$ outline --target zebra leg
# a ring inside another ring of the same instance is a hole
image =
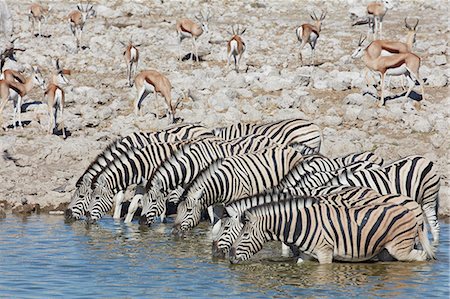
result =
[[[141,185],[138,185],[136,188],[135,194],[128,208],[128,211],[124,221],[126,223],[128,223],[132,221],[134,215],[145,192],[145,187]]]
[[[141,200],[143,196],[143,194],[138,194],[136,193],[133,198],[128,208],[128,211],[124,221],[124,223],[128,223],[132,222],[132,220]]]
[[[115,219],[120,219],[122,203],[124,198],[124,191],[121,191],[114,196],[115,203],[115,207],[113,217]]]
[[[213,224],[214,224],[214,208],[213,206],[209,206],[207,209],[209,218],[210,218],[210,223]]]
[[[332,263],[333,259],[333,248],[329,248],[331,249],[322,249],[320,250],[316,253],[319,263],[322,264]]]
[[[289,246],[282,242],[282,248],[281,246],[282,256],[285,257],[289,257],[290,251],[290,246]]]

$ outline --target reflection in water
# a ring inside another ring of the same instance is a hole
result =
[[[0,297],[43,297],[65,296],[70,297],[150,297],[156,294],[166,297],[222,297],[226,295],[233,297],[361,297],[382,297],[393,298],[441,296],[449,297],[449,224],[443,224],[437,261],[418,263],[387,262],[381,263],[337,263],[322,265],[312,261],[296,264],[292,258],[282,258],[278,242],[270,243],[249,262],[231,266],[227,260],[213,260],[211,256],[210,228],[205,222],[182,238],[174,238],[170,233],[171,225],[160,224],[150,228],[140,228],[136,223],[126,224],[107,218],[92,226],[82,222],[64,223],[63,217],[42,215],[23,218],[8,217],[0,222]]]

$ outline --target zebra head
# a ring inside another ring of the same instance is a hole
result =
[[[239,235],[236,240],[231,247],[229,256],[230,262],[234,264],[239,262],[248,260],[250,257],[262,249],[264,243],[267,241],[263,232],[259,225],[257,216],[253,214],[249,211],[245,211],[240,220],[243,224],[243,227]]]
[[[166,195],[164,191],[161,180],[157,180],[150,188],[146,193],[142,199],[142,209],[141,218],[139,223],[145,225],[150,225],[154,222],[156,217],[166,212]]]
[[[80,183],[73,194],[69,205],[65,211],[65,216],[66,220],[79,220],[85,213],[88,209],[91,197],[92,190],[91,187],[91,178],[85,174],[82,179]]]
[[[101,218],[104,214],[110,210],[113,204],[113,199],[114,195],[111,189],[108,185],[106,179],[102,176],[100,176],[95,184],[95,188],[91,195],[92,199],[89,206],[89,210],[86,216],[88,222],[92,223],[96,221]]]
[[[189,230],[196,226],[200,221],[201,217],[201,213],[203,209],[203,204],[200,199],[203,194],[203,189],[199,189],[194,193],[192,197],[188,196],[185,200],[180,202],[177,209],[177,216],[176,218],[173,232],[178,233]]]
[[[232,245],[237,238],[244,224],[241,223],[238,215],[234,215],[232,216],[223,218],[217,222],[214,226],[213,230],[213,234],[212,253],[214,257],[223,258],[228,254]]]

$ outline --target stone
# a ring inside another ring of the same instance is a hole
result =
[[[437,66],[438,64],[438,66],[447,64],[447,59],[445,55],[437,55],[435,56],[434,57],[434,61]]]

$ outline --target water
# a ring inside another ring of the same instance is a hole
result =
[[[66,224],[62,216],[36,215],[25,218],[9,217],[0,221],[0,298],[79,298],[192,297],[201,298],[220,297],[247,298],[280,297],[336,298],[341,297],[427,298],[432,297],[450,298],[449,280],[450,224],[442,224],[441,241],[438,251],[438,261],[407,263],[396,262],[374,263],[336,263],[325,266],[311,261],[298,266],[291,259],[280,257],[280,246],[276,243],[271,244],[249,262],[241,265],[231,265],[225,260],[212,260],[211,253],[210,227],[203,223],[184,239],[175,238],[170,235],[171,225],[161,224],[149,229],[139,229],[137,224],[126,225],[105,217],[97,225],[89,226],[82,222]]]

